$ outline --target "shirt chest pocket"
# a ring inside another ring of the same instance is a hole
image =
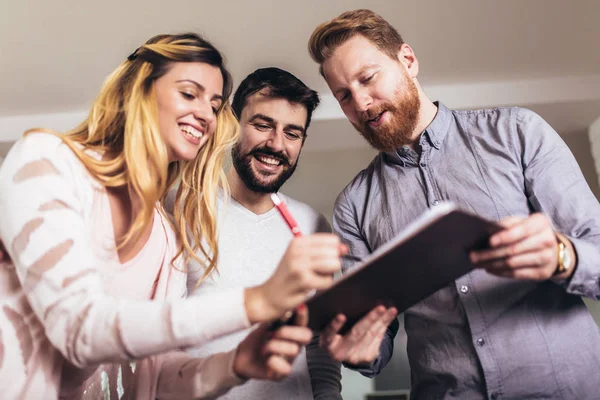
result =
[[[483,158],[480,154],[486,154],[480,147],[479,140],[471,138],[471,145],[460,152],[461,156],[451,155],[443,158],[432,175],[435,186],[443,200],[448,200],[458,203],[463,209],[492,220],[498,220],[511,215],[528,215],[530,210],[524,188],[524,180],[522,168],[507,154],[501,157],[493,157],[487,156]]]

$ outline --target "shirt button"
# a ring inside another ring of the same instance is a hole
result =
[[[420,165],[422,167],[426,167],[427,164],[425,162],[421,162]]]
[[[460,288],[460,292],[464,294],[468,293],[469,289],[468,286],[464,285],[463,284]]]
[[[439,203],[439,201],[437,200],[435,200],[432,202],[433,206],[437,206]]]
[[[476,342],[477,344],[477,345],[481,347],[485,345],[485,340],[483,338],[479,338],[479,340],[478,338]]]

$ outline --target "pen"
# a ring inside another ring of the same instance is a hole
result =
[[[286,205],[279,197],[276,193],[272,193],[271,198],[275,206],[289,227],[293,235],[296,237],[302,236],[302,234],[295,219],[294,219]],[[280,319],[275,321],[270,325],[269,330],[273,331],[284,325],[292,323],[293,318],[295,318],[295,313],[291,311],[287,311]]]
[[[296,237],[302,236],[300,229],[297,224],[297,223],[289,211],[285,203],[281,201],[279,197],[276,193],[272,193],[271,198],[275,206],[289,227],[293,235]]]

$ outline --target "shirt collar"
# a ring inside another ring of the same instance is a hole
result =
[[[429,144],[437,150],[440,150],[441,146],[446,135],[452,118],[452,111],[447,108],[442,102],[434,102],[438,109],[438,110],[433,120],[421,135],[419,140],[422,145],[424,140],[428,140]],[[406,166],[416,164],[418,157],[417,153],[408,147],[403,147],[391,152],[385,152],[385,157],[393,162]]]
[[[448,131],[449,126],[452,119],[452,113],[443,103],[439,102],[434,102],[438,109],[436,115],[430,124],[425,131],[432,146],[438,150],[439,150],[444,139]]]

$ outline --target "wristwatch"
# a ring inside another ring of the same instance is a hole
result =
[[[553,275],[559,275],[569,270],[573,267],[574,260],[566,242],[560,235],[556,235],[558,243],[558,264],[556,269]]]

